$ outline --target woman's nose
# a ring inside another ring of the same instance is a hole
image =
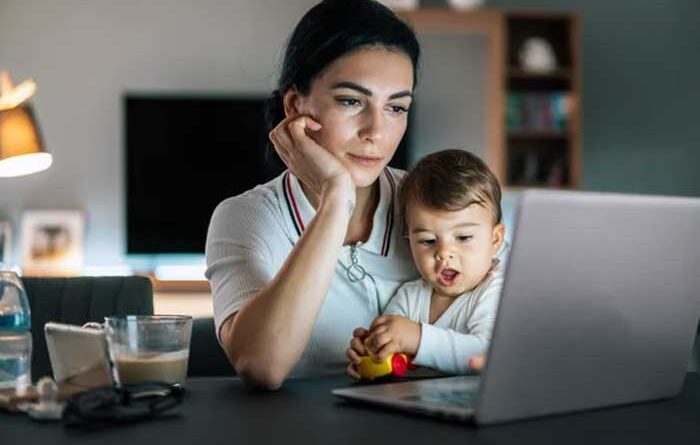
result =
[[[376,143],[382,140],[384,131],[384,117],[380,111],[374,110],[368,108],[364,116],[359,134],[361,139],[367,142]]]

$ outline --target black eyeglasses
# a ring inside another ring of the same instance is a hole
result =
[[[73,426],[95,428],[152,419],[180,404],[184,394],[184,387],[154,382],[135,385],[128,385],[121,388],[113,387],[104,387],[92,389],[76,395],[70,400],[63,413],[63,421],[66,426]]]

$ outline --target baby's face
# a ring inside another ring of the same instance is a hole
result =
[[[473,290],[484,278],[491,268],[493,257],[503,241],[504,228],[502,224],[494,224],[492,211],[477,204],[473,204],[461,210],[455,211],[446,211],[433,209],[411,200],[406,207],[406,220],[412,255],[417,268],[424,279],[431,284],[437,295],[455,298],[465,292]]]

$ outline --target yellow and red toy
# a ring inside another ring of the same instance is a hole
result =
[[[408,370],[414,368],[408,355],[401,353],[394,353],[387,357],[384,361],[377,363],[372,356],[363,356],[361,363],[356,367],[362,379],[369,380],[388,375],[397,376],[404,376]]]

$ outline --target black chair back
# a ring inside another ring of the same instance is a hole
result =
[[[52,374],[44,333],[44,325],[50,321],[79,325],[90,321],[103,322],[104,317],[115,315],[153,315],[153,289],[149,279],[139,276],[117,277],[23,277],[22,281],[27,292],[31,311],[33,349],[31,369],[34,382],[43,376]]]
[[[235,372],[225,355],[216,338],[215,331],[214,322],[212,318],[200,318],[194,320],[192,334],[189,360],[188,363],[188,375],[192,377],[201,376],[234,376]]]

